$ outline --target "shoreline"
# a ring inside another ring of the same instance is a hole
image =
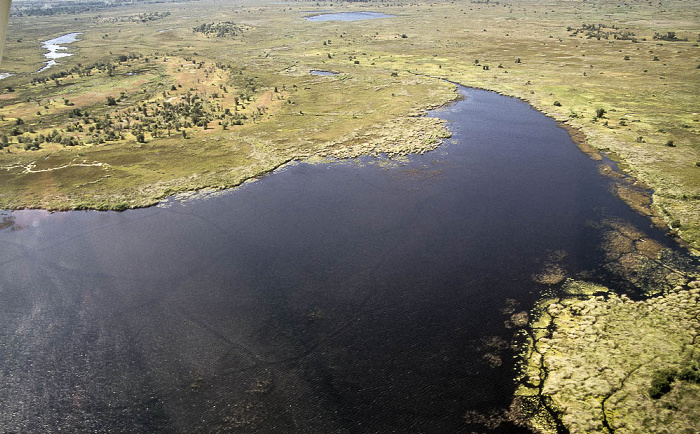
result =
[[[390,158],[433,151],[441,145],[443,140],[450,137],[449,129],[444,125],[447,135],[428,146],[419,147],[411,146],[400,148],[395,151],[365,145],[351,146],[331,152],[322,151],[305,155],[297,155],[286,159],[280,163],[228,184],[221,185],[205,184],[182,188],[167,189],[165,193],[143,203],[131,204],[120,202],[106,204],[88,203],[80,203],[70,206],[59,206],[25,205],[3,208],[2,211],[41,210],[52,212],[79,211],[110,211],[121,212],[133,209],[140,209],[154,206],[176,195],[186,193],[195,193],[202,190],[222,191],[236,188],[245,183],[262,177],[291,162],[302,161],[312,158],[332,158],[342,160],[374,155],[378,153],[386,153]],[[696,256],[700,256],[700,251],[692,246],[678,231],[670,226],[654,204],[654,191],[634,175],[606,165],[610,170],[600,175],[615,179],[617,187],[626,188],[633,188],[637,194],[631,195],[620,194],[621,189],[616,190],[615,195],[639,214],[649,217],[653,225],[663,230],[679,245]],[[469,89],[477,89],[496,93],[503,96],[517,99],[527,104],[533,109],[555,121],[558,126],[566,130],[573,143],[592,160],[601,162],[606,158],[601,155],[603,151],[590,145],[586,134],[579,128],[556,118],[552,115],[535,107],[530,100],[486,87],[467,85],[443,77],[439,77],[407,70],[409,74],[442,81]],[[445,122],[438,117],[430,118],[426,116],[429,112],[439,110],[464,99],[464,95],[456,88],[454,98],[441,104],[425,106],[417,111],[421,114],[415,116],[409,115],[400,118],[404,121],[411,119],[435,119]],[[611,161],[617,163],[614,156]],[[332,141],[331,144],[337,144],[337,141]]]

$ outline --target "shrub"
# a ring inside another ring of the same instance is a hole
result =
[[[674,147],[677,145],[675,145],[673,140],[668,140],[665,145],[668,147]]]
[[[596,109],[596,116],[597,118],[601,118],[605,115],[606,111],[604,108],[600,108]]]
[[[554,101],[553,105],[559,107],[562,105],[559,101]]]
[[[649,395],[652,399],[658,399],[660,398],[671,390],[671,384],[675,379],[676,374],[675,371],[668,369],[663,369],[654,373],[652,380],[651,385],[648,391]]]

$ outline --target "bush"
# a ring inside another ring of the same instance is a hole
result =
[[[562,105],[559,101],[554,101],[553,105],[559,107]]]
[[[668,147],[674,147],[677,145],[675,145],[673,140],[668,140],[665,145]]]
[[[606,111],[604,108],[600,108],[596,109],[596,116],[597,118],[601,118],[605,115]]]
[[[700,361],[693,361],[687,366],[680,370],[678,374],[678,380],[685,381],[697,384],[700,384]]]
[[[676,374],[675,371],[668,369],[663,369],[655,372],[652,379],[651,386],[648,391],[649,395],[652,399],[658,399],[660,398],[671,390],[671,384],[675,379]]]

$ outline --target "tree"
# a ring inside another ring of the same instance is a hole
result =
[[[604,108],[600,108],[596,109],[596,116],[597,118],[601,118],[605,115],[606,111]]]
[[[107,96],[106,98],[108,107],[109,106],[115,106],[117,103],[115,98],[111,96]]]

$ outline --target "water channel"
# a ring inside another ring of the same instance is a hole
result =
[[[336,21],[357,21],[373,19],[378,19],[394,17],[396,15],[392,15],[376,12],[340,12],[338,13],[323,13],[304,17],[309,21],[317,22]]]
[[[247,432],[469,432],[486,428],[465,424],[464,413],[507,408],[513,392],[514,353],[508,345],[516,330],[508,323],[510,313],[529,309],[544,289],[532,279],[552,252],[565,252],[564,266],[572,274],[605,283],[608,276],[601,266],[600,229],[589,223],[610,217],[626,221],[665,245],[672,243],[608,191],[611,180],[598,174],[597,163],[579,151],[563,128],[521,101],[485,91],[461,88],[466,99],[430,114],[448,120],[453,137],[435,151],[396,161],[373,157],[328,164],[294,163],[239,188],[190,201],[169,200],[157,207],[121,212],[3,212],[0,234],[0,360],[2,376],[0,425],[15,432],[63,431],[136,432],[212,432],[238,429]],[[504,423],[502,432],[516,432],[514,427]]]
[[[48,60],[45,66],[36,72],[42,72],[57,64],[56,59],[73,55],[74,54],[63,51],[68,48],[64,45],[79,41],[78,36],[83,33],[70,33],[48,40],[42,42],[42,48],[43,48],[49,51],[43,55]]]

